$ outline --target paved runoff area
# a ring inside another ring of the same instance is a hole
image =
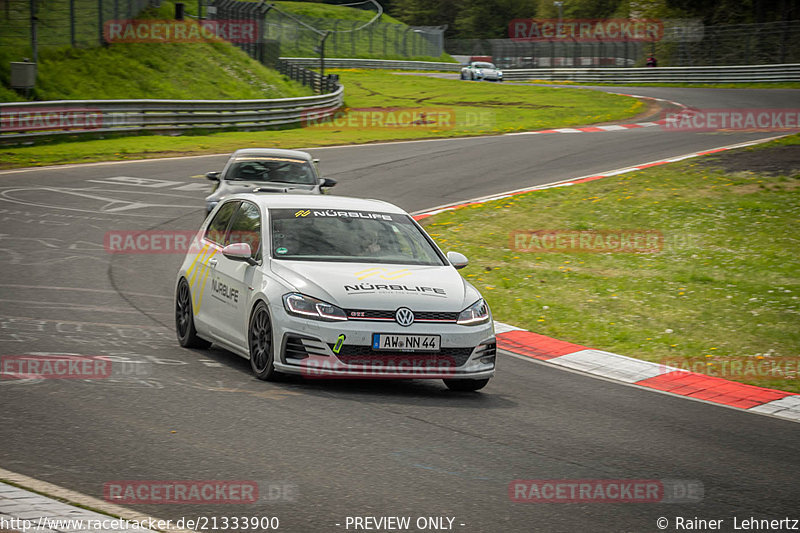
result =
[[[80,532],[95,533],[147,533],[159,531],[166,531],[178,533],[192,533],[173,522],[154,518],[92,497],[6,470],[0,469],[0,478],[16,485],[0,482],[0,533],[75,533]],[[37,492],[21,488],[15,484],[31,488]],[[104,514],[89,509],[100,509],[108,514]]]

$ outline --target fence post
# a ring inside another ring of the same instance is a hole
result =
[[[104,43],[103,28],[104,17],[103,12],[103,0],[98,0],[98,29],[99,43],[101,47]]]
[[[30,0],[29,4],[30,14],[30,36],[33,55],[33,63],[38,65],[38,40],[37,25],[38,19],[36,15],[37,6],[36,5],[36,0]]]
[[[356,53],[356,36],[355,29],[359,23],[358,21],[354,21],[351,26],[350,39],[351,37],[351,55],[355,57]]]
[[[75,0],[70,0],[69,5],[70,29],[70,42],[72,47],[75,47],[76,41],[75,42],[76,37],[75,32]],[[11,3],[8,0],[7,3]]]

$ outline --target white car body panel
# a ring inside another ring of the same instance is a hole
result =
[[[379,212],[406,217],[406,213],[393,205],[378,201],[329,196],[269,195],[244,194],[228,197],[215,208],[196,237],[178,272],[177,282],[184,278],[188,281],[192,298],[195,328],[199,337],[218,344],[249,359],[248,332],[250,314],[259,300],[268,303],[273,332],[274,367],[281,372],[348,377],[361,368],[359,364],[346,364],[342,359],[346,354],[335,354],[333,348],[342,335],[344,352],[372,350],[373,334],[440,335],[440,356],[459,364],[444,373],[421,365],[405,367],[404,372],[369,369],[369,377],[393,377],[482,379],[492,377],[495,367],[495,335],[490,312],[486,322],[476,325],[459,325],[449,318],[450,322],[416,321],[409,326],[402,326],[393,318],[360,318],[348,315],[348,320],[329,322],[289,315],[282,297],[289,293],[301,293],[347,310],[392,311],[405,307],[416,313],[430,313],[431,317],[456,315],[481,299],[480,293],[449,264],[437,266],[291,260],[271,257],[269,208],[353,210]],[[224,257],[221,245],[205,239],[205,230],[223,205],[240,199],[254,204],[260,208],[262,231],[262,261],[254,265]],[[304,345],[309,355],[306,363],[285,358],[286,340]],[[420,353],[405,352],[413,362]],[[448,355],[448,350],[458,352],[458,357]]]

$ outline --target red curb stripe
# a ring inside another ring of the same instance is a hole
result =
[[[636,382],[635,384],[679,395],[700,399],[719,404],[747,409],[789,396],[793,395],[793,393],[730,381],[722,378],[684,371],[675,371]]]
[[[575,344],[523,330],[514,330],[497,335],[497,348],[540,360],[548,360],[582,350],[587,349],[585,346]]]
[[[597,176],[593,176],[580,179],[569,182],[567,183],[573,184],[582,183],[595,180],[600,179],[607,177],[606,175],[599,175]]]
[[[585,132],[599,132],[608,131],[597,127],[585,127],[583,128],[578,128],[580,131]]]
[[[697,155],[704,155],[716,153],[729,150],[726,148],[717,148],[719,149],[715,149],[702,152],[698,152]]]
[[[666,164],[669,162],[667,161],[657,161],[659,162],[655,162],[642,165],[638,165],[636,168],[640,170],[652,167],[661,165]]]

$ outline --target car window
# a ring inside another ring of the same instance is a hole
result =
[[[477,62],[472,65],[477,68],[481,68],[494,69],[495,67],[492,63],[484,62]]]
[[[255,204],[248,202],[242,202],[234,216],[230,229],[224,243],[226,245],[233,243],[245,243],[249,244],[252,252],[252,256],[255,260],[259,260],[261,256],[260,250],[261,234],[261,219],[259,209]]]
[[[219,245],[223,245],[228,226],[234,213],[241,202],[239,201],[232,201],[226,203],[219,209],[207,228],[204,238]]]
[[[387,263],[401,264],[440,265],[445,264],[441,255],[424,232],[405,214],[370,212],[360,211],[276,209],[270,211],[272,231],[272,256],[277,259],[321,261]]]
[[[226,180],[237,181],[266,182],[311,185],[316,184],[316,175],[312,164],[307,160],[283,157],[259,156],[243,156],[236,159],[231,166],[226,175]]]

